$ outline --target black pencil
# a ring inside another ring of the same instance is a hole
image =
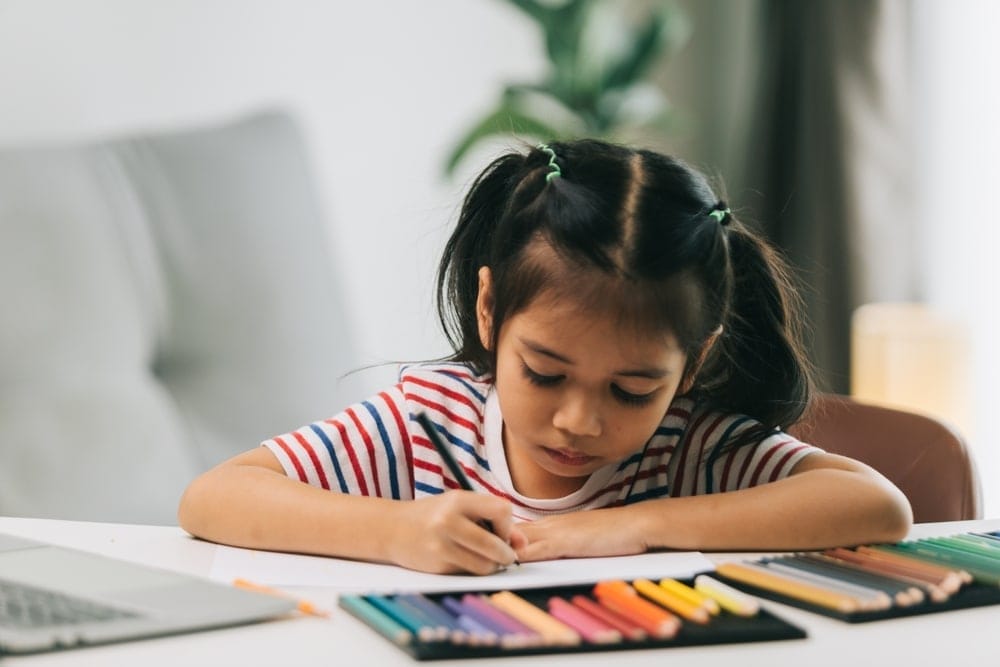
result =
[[[442,439],[433,423],[424,412],[416,412],[415,417],[422,427],[431,442],[462,489],[468,491],[475,491],[461,467],[452,455],[447,444]],[[477,522],[490,532],[496,534],[491,521],[484,519]],[[515,559],[515,564],[520,565],[519,561]]]

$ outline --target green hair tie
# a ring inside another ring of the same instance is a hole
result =
[[[556,160],[556,152],[546,144],[538,144],[538,149],[548,154],[550,158],[548,164],[550,171],[546,176],[546,183],[550,182],[554,178],[561,177],[561,169]]]
[[[724,223],[725,219],[732,213],[729,207],[722,209],[715,209],[710,211],[708,215],[719,223]]]

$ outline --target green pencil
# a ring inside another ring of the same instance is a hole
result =
[[[361,596],[351,595],[344,595],[339,598],[339,605],[354,616],[374,629],[386,638],[395,643],[402,645],[409,644],[413,638],[413,634],[406,628],[365,600]]]

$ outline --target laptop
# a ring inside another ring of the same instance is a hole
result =
[[[279,616],[292,611],[296,605],[294,600],[240,589],[193,576],[0,533],[0,655],[38,652],[203,630],[249,623]]]

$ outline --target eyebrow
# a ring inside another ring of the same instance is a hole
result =
[[[670,370],[660,367],[648,367],[644,368],[628,369],[615,371],[614,375],[629,377],[637,377],[651,379],[661,379],[671,374]],[[574,361],[567,357],[536,342],[529,339],[519,337],[519,341],[528,348],[537,353],[570,365],[575,365]]]

